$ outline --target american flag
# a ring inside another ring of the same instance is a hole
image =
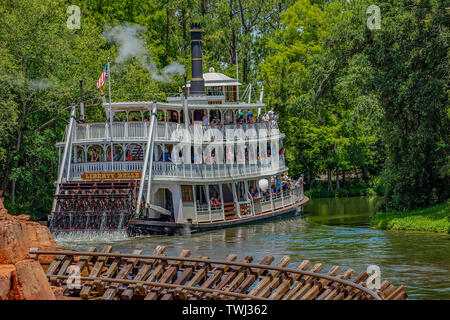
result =
[[[107,64],[102,73],[97,83],[97,86],[96,84],[97,89],[100,89],[104,84],[105,80],[108,76],[108,64]]]

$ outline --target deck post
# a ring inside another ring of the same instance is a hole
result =
[[[56,189],[56,194],[59,194],[60,190],[60,185],[62,181],[64,173],[65,166],[67,161],[67,155],[69,151],[70,146],[69,145],[71,140],[72,130],[74,125],[76,114],[76,108],[74,104],[72,107],[70,118],[69,127],[67,131],[67,135],[66,139],[63,153],[63,157],[59,167],[59,171]],[[56,208],[56,199],[54,199],[52,207],[53,212]]]
[[[219,184],[219,190],[220,194],[221,206],[223,218],[224,222],[225,220],[224,203],[223,193],[223,189],[222,184]]]
[[[70,177],[70,170],[72,159],[72,144],[74,133],[74,126],[75,128],[74,120],[72,123],[72,124],[69,129],[70,131],[68,139],[68,151],[67,149],[68,154],[66,154],[66,157],[68,156],[68,160],[67,158],[64,160],[67,161],[67,170],[66,181],[69,181]],[[76,113],[76,107],[75,104],[72,108],[74,109],[73,114],[73,121],[74,119],[75,121]],[[71,122],[72,120],[72,114],[71,116]]]
[[[147,171],[147,166],[150,159],[149,173],[149,177],[146,202],[147,200],[146,206],[150,207],[149,206],[152,171],[153,149],[154,141],[153,137],[154,133],[155,123],[157,122],[156,115],[156,103],[153,104],[151,123],[148,134],[147,145],[144,161],[142,169],[142,175],[140,181],[139,190],[136,207],[135,215],[138,216],[140,213],[142,194],[143,196],[143,190],[145,182],[145,178]]]
[[[196,190],[196,186],[194,185],[192,185],[193,193],[194,212],[196,221],[197,224],[198,222],[198,218],[197,207]]]
[[[284,194],[282,187],[282,176],[280,173],[279,177],[280,181],[280,191],[282,203],[282,207],[286,206],[285,205],[284,197],[283,192]],[[277,177],[278,179],[278,176]]]
[[[211,207],[210,198],[209,189],[209,185],[206,185],[206,191],[205,189],[207,203],[208,205],[209,219],[211,223],[212,221],[212,216]]]
[[[240,212],[239,198],[238,200],[236,189],[235,183],[233,180],[232,185],[233,198],[236,206],[236,211],[239,218],[241,217]]]

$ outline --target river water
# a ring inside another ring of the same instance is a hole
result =
[[[112,245],[114,250],[128,253],[135,249],[142,249],[144,254],[151,254],[156,245],[166,245],[166,255],[178,255],[182,249],[190,249],[192,256],[207,256],[211,258],[225,259],[228,253],[237,253],[240,259],[243,255],[249,254],[254,256],[254,262],[258,262],[266,255],[271,254],[278,260],[284,255],[290,255],[292,263],[288,266],[294,268],[306,258],[313,263],[321,263],[325,266],[322,272],[327,272],[333,265],[339,265],[344,270],[351,268],[358,274],[367,270],[368,265],[376,265],[380,268],[382,280],[387,279],[397,287],[402,284],[406,287],[410,299],[450,299],[450,235],[420,232],[388,231],[375,230],[369,227],[369,217],[376,209],[379,202],[379,198],[355,197],[354,198],[314,199],[307,204],[302,215],[296,217],[219,230],[184,236],[161,236],[129,238],[123,233],[97,235],[75,234],[56,238],[59,246],[68,248],[85,249],[90,246]]]

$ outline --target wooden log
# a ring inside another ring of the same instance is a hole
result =
[[[294,300],[294,297],[311,278],[311,276],[307,276],[307,275],[304,276],[302,275],[294,282],[292,287],[282,298],[282,300]],[[313,266],[309,271],[312,272],[317,273],[321,271],[323,267],[323,265],[319,263]]]
[[[326,279],[320,279],[318,282],[302,295],[299,296],[300,300],[312,300],[316,298],[322,290],[325,287],[330,283],[333,281]],[[332,276],[336,276],[341,272],[341,268],[338,266],[333,266],[326,275]]]
[[[115,257],[113,261],[103,274],[99,277],[104,278],[114,278],[114,277],[118,271],[120,266],[123,260],[119,257]],[[94,280],[94,286],[98,293],[103,294],[105,290],[107,283],[100,280]],[[112,253],[119,254],[120,254],[120,252],[114,252]]]
[[[47,277],[51,278],[51,276],[56,274],[57,271],[62,262],[66,257],[65,255],[57,255],[50,265],[47,269],[45,274],[46,274]]]
[[[143,265],[142,265],[137,274],[134,278],[134,280],[139,281],[141,281],[146,278],[156,263],[156,259],[150,259]],[[135,291],[139,292],[143,285],[139,284],[130,284],[124,291],[121,295],[122,299],[127,300],[131,300],[135,293]],[[153,255],[163,255],[164,252],[166,247],[164,246],[159,246],[159,245],[153,250]],[[139,261],[138,264],[142,263],[142,261]]]
[[[176,284],[180,285],[184,285],[193,275],[195,270],[199,264],[199,262],[187,262],[183,271],[176,279],[173,283]],[[173,300],[175,295],[178,299],[182,299],[184,296],[188,297],[185,295],[181,294],[180,290],[178,289],[174,289],[176,290],[171,290],[162,297],[161,300]],[[200,259],[202,257],[198,256],[194,258],[196,258]],[[176,291],[178,292],[173,292]]]
[[[97,260],[94,265],[94,266],[89,275],[91,277],[98,277],[102,271],[104,266],[108,260],[108,257],[103,256],[99,256]],[[80,293],[80,297],[83,299],[88,299],[93,285],[93,281],[87,281],[83,286]],[[105,246],[102,250],[101,252],[105,253],[109,253],[113,250],[111,246]]]
[[[346,300],[351,300],[355,299],[357,295],[361,293],[361,291],[355,288],[349,286],[345,286],[343,290],[344,295],[343,299]],[[364,286],[365,282],[369,275],[365,272],[361,272],[353,281],[356,285],[357,284]],[[341,298],[339,294],[336,298]]]
[[[247,291],[258,278],[258,277],[264,273],[265,269],[262,269],[256,268],[248,274],[242,282],[234,292],[241,293],[246,293]],[[265,265],[269,265],[273,262],[274,258],[273,256],[267,256],[265,257],[264,257],[260,263],[260,264]]]
[[[208,263],[203,263],[203,264],[197,271],[190,281],[188,282],[187,286],[195,287],[196,286],[207,276],[207,272],[211,269],[211,265]],[[181,291],[188,295],[190,294],[190,292],[186,290]],[[208,257],[202,257],[202,259],[208,259]]]
[[[400,300],[405,294],[404,286],[402,285],[400,286],[385,299],[387,300]]]
[[[183,261],[173,261],[173,262],[169,264],[169,266],[165,272],[164,272],[159,280],[160,283],[169,283],[176,275],[178,271],[179,266],[183,265]],[[153,288],[148,292],[145,298],[145,300],[156,300],[161,290],[161,288]],[[190,256],[190,250],[184,250],[180,253],[179,257],[186,257]]]
[[[268,275],[262,278],[257,284],[248,294],[260,297],[266,297],[270,294],[272,289],[280,284],[282,279],[277,278],[282,272],[275,270],[271,270]],[[289,264],[291,260],[289,256],[283,256],[280,261],[277,265],[277,267],[284,268]],[[271,282],[275,280],[274,284]]]
[[[338,295],[339,291],[343,286],[342,284],[338,283],[333,283],[316,299],[319,300],[331,300]],[[349,269],[342,275],[336,276],[340,279],[347,280],[351,278],[354,274],[354,270],[353,269]]]
[[[217,290],[221,290],[235,278],[237,274],[245,268],[246,267],[237,266],[235,267],[231,267],[225,278],[220,282],[217,284],[216,288]],[[250,263],[253,261],[253,257],[251,255],[247,255],[242,258],[240,262],[243,263]],[[216,295],[216,293],[213,294]]]
[[[295,273],[290,275],[286,280],[285,278],[277,289],[273,291],[269,298],[269,299],[274,300],[280,300],[289,289],[294,282],[302,275]],[[310,261],[308,260],[304,260],[297,268],[297,270],[304,271],[310,266]]]
[[[80,275],[83,275],[84,270],[87,265],[92,258],[93,257],[89,255],[85,255],[80,257],[77,262],[76,265],[80,271]],[[96,247],[90,247],[85,251],[90,252],[96,252]],[[63,295],[67,292],[68,288],[67,289],[67,285],[62,285],[63,291]],[[67,283],[67,281],[63,281],[62,284]]]
[[[221,279],[222,275],[231,267],[228,265],[218,265],[211,271],[211,275],[206,279],[200,287],[203,288],[211,288],[217,284]],[[236,260],[237,259],[237,255],[235,254],[231,254],[227,256],[226,261],[230,261],[231,262]],[[198,294],[200,298],[204,296],[204,293],[200,293]]]
[[[129,258],[128,260],[127,258],[125,263],[120,270],[116,277],[116,279],[126,279],[136,265],[139,260],[138,258]],[[110,283],[102,297],[103,300],[112,300],[116,295],[120,285],[119,283]],[[135,250],[134,249],[133,254],[138,255],[142,254],[142,250]]]
[[[59,265],[59,269],[55,274],[59,276],[64,275],[65,275],[68,268],[72,263],[73,261],[73,256],[64,256]],[[58,287],[61,282],[61,279],[60,279],[56,277],[50,277],[50,283]]]

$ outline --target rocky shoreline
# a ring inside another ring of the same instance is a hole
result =
[[[43,267],[41,266],[41,262],[48,262],[52,260],[54,256],[47,256],[39,257],[39,261],[30,259],[29,252],[30,248],[37,248],[41,250],[59,250],[54,238],[47,227],[35,222],[29,221],[30,217],[27,215],[14,216],[9,214],[3,203],[2,193],[0,190],[0,300],[63,300],[62,289],[57,287],[50,286]]]

